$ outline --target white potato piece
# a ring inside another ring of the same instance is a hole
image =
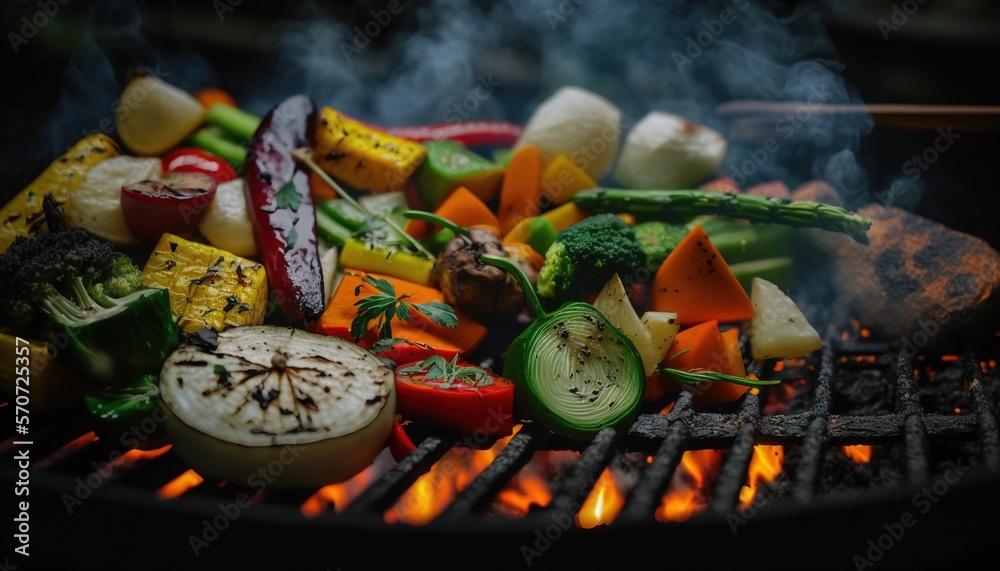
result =
[[[251,257],[257,254],[252,222],[247,208],[245,180],[238,178],[218,185],[215,197],[207,208],[199,223],[199,231],[208,240],[211,245],[238,256]]]
[[[157,179],[161,172],[161,163],[159,158],[142,158],[127,156],[119,156],[106,159],[95,165],[88,171],[80,185],[70,196],[65,208],[67,223],[71,226],[82,226],[99,237],[120,246],[138,245],[139,241],[129,230],[121,207],[121,190],[124,185],[149,179]]]
[[[818,333],[808,322],[795,303],[774,284],[761,278],[754,278],[752,285],[751,300],[754,306],[756,316],[749,321],[748,334],[754,360],[761,361],[771,358],[793,358],[802,357],[822,347],[823,343]]]
[[[618,182],[630,188],[647,189],[681,189],[688,188],[715,173],[726,155],[727,143],[724,137],[716,131],[678,116],[662,112],[650,112],[629,131],[613,175]]]
[[[177,454],[201,474],[252,486],[252,478],[262,469],[267,472],[270,487],[316,487],[348,479],[368,466],[384,447],[395,416],[395,387],[393,371],[369,352],[346,340],[290,328],[267,326],[243,326],[219,333],[217,348],[211,351],[191,345],[180,347],[165,362],[160,375],[161,398],[172,413],[166,429]]]
[[[620,330],[632,341],[641,356],[647,376],[652,374],[656,369],[661,359],[657,359],[654,342],[647,328],[642,324],[629,299],[619,276],[615,274],[606,284],[599,293],[593,305],[607,318],[609,322]]]
[[[653,345],[653,353],[657,363],[662,363],[667,354],[680,327],[676,313],[672,312],[665,312],[647,311],[641,317],[640,321],[650,334]]]
[[[149,156],[160,155],[175,146],[194,131],[204,121],[205,109],[191,94],[154,76],[138,76],[129,81],[123,91],[120,101],[115,110],[115,125],[126,147],[137,154]]]
[[[622,111],[604,98],[594,93],[578,87],[562,87],[539,105],[529,119],[514,149],[532,145],[538,148],[545,164],[549,163],[559,154],[565,155],[596,180],[609,172],[620,147]]]

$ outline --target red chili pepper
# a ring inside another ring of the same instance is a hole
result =
[[[397,411],[406,419],[422,422],[464,434],[484,434],[502,436],[511,435],[513,428],[513,413],[514,387],[511,381],[468,363],[452,361],[448,362],[440,357],[431,357],[425,360],[397,367],[395,375],[397,394]],[[443,362],[450,372],[459,371],[457,375],[446,374],[444,378],[428,378],[430,372]],[[486,377],[489,383],[479,382]]]
[[[267,114],[251,140],[245,170],[252,219],[260,258],[266,269],[270,286],[286,318],[294,325],[307,327],[315,322],[324,311],[323,281],[317,246],[316,220],[307,172],[298,168],[291,154],[294,149],[313,145],[317,108],[305,94],[286,98]]]
[[[388,439],[388,445],[393,459],[398,463],[402,462],[405,457],[411,452],[417,448],[405,432],[404,427],[398,422],[394,422],[393,426]]]
[[[193,172],[165,173],[160,180],[145,180],[124,185],[121,190],[120,202],[126,224],[131,232],[143,242],[154,244],[167,232],[186,238],[191,236],[198,221],[216,194],[217,184],[216,180],[205,174]]]
[[[459,142],[468,147],[485,146],[513,146],[520,136],[523,130],[521,126],[501,121],[471,121],[469,122],[456,122],[419,126],[392,127],[386,131],[392,135],[420,142],[434,140],[450,140]]]
[[[206,151],[191,147],[183,147],[170,152],[162,158],[162,171],[167,172],[195,172],[209,175],[219,183],[223,183],[237,178],[237,174],[226,161]]]

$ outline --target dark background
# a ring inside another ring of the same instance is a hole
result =
[[[627,126],[653,108],[679,113],[728,133],[728,123],[713,112],[716,105],[735,99],[802,100],[815,85],[834,86],[834,103],[997,104],[992,78],[1000,48],[1000,4],[983,0],[885,2],[864,0],[841,2],[610,2],[598,0],[487,3],[440,0],[400,0],[401,11],[382,25],[372,13],[387,10],[389,0],[377,0],[331,5],[284,1],[181,1],[149,3],[130,1],[37,0],[5,2],[0,10],[0,26],[7,40],[0,50],[6,77],[0,147],[0,198],[14,195],[67,147],[108,118],[121,87],[136,67],[157,66],[168,72],[163,79],[190,90],[213,84],[231,91],[243,108],[262,114],[282,97],[299,92],[364,119],[387,124],[441,123],[444,111],[464,98],[484,75],[502,83],[468,118],[525,121],[535,105],[560,85],[576,84],[603,94],[625,111]],[[935,130],[912,130],[875,126],[867,116],[848,116],[813,124],[796,145],[787,145],[746,184],[779,177],[791,186],[816,177],[828,179],[857,207],[902,178],[906,189],[895,202],[998,244],[1000,236],[985,214],[999,208],[992,167],[996,137],[963,132],[959,141],[915,181],[902,172],[906,161],[934,143]],[[690,63],[679,68],[673,55],[685,53],[727,6],[737,15]],[[733,143],[723,170],[742,161],[759,143]],[[367,25],[369,44],[348,59],[343,51]],[[28,39],[25,21],[45,22]],[[14,48],[14,33],[27,39]]]

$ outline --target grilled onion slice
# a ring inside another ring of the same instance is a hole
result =
[[[161,396],[173,414],[167,422],[168,434],[179,456],[199,472],[212,477],[250,486],[314,487],[346,480],[368,466],[385,445],[396,412],[393,372],[371,353],[342,339],[308,333],[301,330],[269,326],[245,326],[220,333],[215,350],[190,345],[179,348],[166,360],[160,375]]]

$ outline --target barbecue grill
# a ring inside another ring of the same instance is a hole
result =
[[[243,568],[362,569],[410,566],[416,568],[593,568],[607,564],[631,567],[679,564],[838,568],[930,568],[961,565],[989,555],[1000,508],[1000,438],[997,401],[1000,390],[1000,332],[944,339],[915,352],[897,341],[878,340],[844,314],[831,317],[828,298],[803,306],[812,323],[827,323],[824,349],[808,358],[747,365],[760,378],[781,379],[784,384],[750,391],[734,404],[699,410],[689,390],[649,404],[628,431],[603,430],[587,443],[561,439],[527,422],[511,437],[499,440],[452,434],[413,425],[408,430],[418,447],[397,465],[385,452],[369,469],[335,488],[286,490],[216,481],[194,473],[164,442],[128,452],[117,435],[104,433],[84,410],[31,415],[31,555],[38,568]],[[998,244],[986,207],[972,214],[971,203],[997,200],[963,178],[979,164],[979,177],[992,158],[992,146],[968,133],[962,153],[946,156],[926,178],[928,189],[948,187],[941,178],[980,192],[925,201],[921,213]],[[867,140],[858,155],[870,157],[885,171],[896,172],[913,146],[928,143],[910,134],[882,130]],[[18,479],[13,401],[0,403],[0,477],[6,490]],[[242,57],[264,23],[215,44],[224,59]],[[611,481],[619,502],[594,522],[584,523],[582,511],[594,517],[593,499]],[[698,491],[698,505],[675,517],[664,515],[664,507],[677,491]],[[515,506],[504,499],[533,473],[546,491]],[[764,480],[753,477],[756,459],[781,450],[779,472]],[[702,466],[702,482],[692,483],[689,462],[701,450],[712,456],[712,466]],[[26,183],[52,155],[46,150],[35,162],[10,171]],[[420,492],[437,502],[433,513],[407,518]],[[162,33],[176,33],[165,16],[143,24]],[[365,22],[373,5],[355,9],[345,21]],[[529,77],[526,85],[510,79],[510,90],[535,91]],[[234,26],[251,7],[235,3]],[[270,3],[264,14],[280,13],[284,3]],[[851,460],[846,451],[861,450],[870,457]],[[374,45],[392,42],[389,32],[373,39]],[[253,66],[242,62],[233,68],[247,75]],[[205,6],[181,6],[187,16]]]

